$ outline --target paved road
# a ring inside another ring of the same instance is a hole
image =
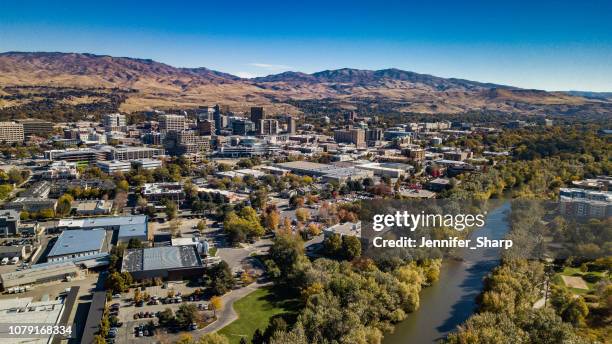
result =
[[[223,302],[223,309],[216,312],[217,320],[199,331],[204,334],[207,333],[215,332],[221,329],[238,319],[238,315],[233,308],[233,304],[238,300],[246,296],[259,288],[266,286],[271,285],[271,282],[260,283],[259,281],[246,286],[232,291],[222,296],[221,298]]]

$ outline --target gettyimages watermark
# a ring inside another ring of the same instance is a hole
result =
[[[364,255],[376,258],[390,258],[394,257],[418,259],[439,258],[450,256],[464,260],[481,259],[483,255],[497,259],[502,257],[536,259],[562,259],[574,257],[597,258],[612,254],[612,232],[611,219],[604,217],[582,216],[554,201],[531,201],[503,199],[483,201],[425,200],[366,200],[361,202],[360,217],[360,234]]]

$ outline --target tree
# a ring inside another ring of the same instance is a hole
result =
[[[298,221],[303,222],[305,222],[309,220],[310,216],[310,214],[308,210],[304,208],[298,208],[295,212],[296,217]]]
[[[228,233],[229,237],[232,242],[242,242],[246,240],[246,238],[257,238],[263,235],[265,232],[264,228],[261,226],[260,219],[256,212],[253,208],[246,206],[238,214],[231,212],[225,217],[224,224],[224,230]]]
[[[202,234],[203,234],[206,229],[206,221],[204,220],[199,220],[197,224],[197,228],[201,235]]]
[[[177,204],[173,201],[166,201],[165,204],[165,209],[164,211],[169,221],[170,220],[174,219],[177,217],[178,213],[178,208]]]
[[[9,183],[18,185],[24,182],[24,175],[17,169],[13,168],[9,170],[8,175],[8,179]]]
[[[280,213],[275,209],[266,213],[264,220],[264,223],[267,229],[271,231],[275,231],[277,230],[280,223]]]
[[[348,260],[352,260],[357,257],[361,256],[361,242],[357,237],[349,235],[344,235],[342,238],[342,249],[344,258]]]
[[[229,340],[224,336],[217,333],[209,333],[204,335],[198,340],[198,344],[229,344]]]
[[[56,212],[61,216],[65,216],[69,214],[72,208],[72,202],[74,202],[74,198],[69,194],[65,194],[59,197],[56,208]]]
[[[317,236],[321,234],[321,226],[315,223],[310,223],[307,228],[307,231],[309,235],[313,237]]]
[[[137,238],[130,238],[127,248],[130,249],[134,249],[143,248],[143,245],[141,241]]]
[[[173,311],[169,308],[165,308],[164,310],[160,312],[158,317],[160,326],[170,326],[174,324],[176,320]]]
[[[169,228],[170,232],[173,237],[177,237],[181,235],[180,228],[182,223],[181,221],[177,219],[174,219],[169,222]]]
[[[272,260],[280,270],[281,276],[287,277],[293,274],[301,263],[302,262],[307,259],[304,254],[304,243],[300,236],[287,233],[278,235],[275,237],[274,242],[269,251],[269,255]]]
[[[139,195],[137,198],[137,205],[141,212],[144,212],[148,204],[147,199]]]
[[[193,323],[196,323],[199,319],[199,315],[197,307],[195,304],[181,304],[176,314],[176,319],[177,323],[181,326],[187,326]]]
[[[116,212],[121,213],[127,204],[128,197],[127,192],[123,191],[118,191],[115,196],[114,203],[115,208]]]
[[[296,208],[303,207],[304,203],[304,198],[296,195],[292,195],[289,200],[289,204],[292,208]]]
[[[174,343],[177,344],[194,344],[193,338],[191,335],[187,334],[181,334],[177,342]]]
[[[342,247],[342,239],[340,235],[336,233],[333,233],[325,238],[323,242],[324,252],[325,250],[326,255],[333,257],[335,257],[340,254],[339,253]]]
[[[126,291],[129,287],[132,282],[131,277],[127,278],[128,275],[122,274],[118,272],[112,272],[105,282],[106,289],[110,290],[114,293],[120,293]],[[128,274],[130,273],[125,273]]]
[[[125,180],[120,180],[116,185],[117,192],[118,191],[122,191],[126,192],[129,191],[129,183],[124,179]]]
[[[265,343],[265,339],[259,328],[257,328],[254,333],[253,336],[252,340],[252,344],[263,344]]]
[[[211,268],[210,275],[211,281],[210,285],[211,291],[214,295],[223,295],[234,287],[235,282],[228,264],[224,261],[222,261],[215,266]]]
[[[214,295],[210,300],[210,304],[213,310],[215,317],[216,315],[216,311],[221,309],[223,306],[223,302],[221,297]]]

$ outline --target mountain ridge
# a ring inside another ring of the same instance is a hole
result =
[[[149,59],[80,53],[44,52],[0,52],[0,109],[20,107],[31,101],[41,101],[40,97],[33,96],[25,91],[20,94],[6,88],[13,87],[46,86],[82,89],[89,88],[125,89],[130,91],[120,100],[118,110],[129,112],[160,108],[192,108],[217,103],[224,103],[240,111],[246,111],[251,105],[267,106],[272,113],[299,113],[317,108],[305,104],[326,103],[320,106],[338,109],[362,108],[369,112],[388,111],[403,113],[461,113],[469,111],[494,111],[499,113],[534,114],[557,112],[569,114],[589,111],[595,113],[612,113],[612,104],[608,99],[587,97],[577,94],[523,89],[511,86],[453,78],[445,78],[392,68],[373,70],[346,68],[320,71],[312,74],[290,71],[257,78],[248,79],[202,67],[194,68],[176,67]],[[93,97],[72,96],[61,104],[84,104],[104,100]]]

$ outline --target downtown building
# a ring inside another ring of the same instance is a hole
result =
[[[0,122],[0,142],[10,143],[23,142],[25,137],[24,136],[24,128],[23,124],[14,122]]]

